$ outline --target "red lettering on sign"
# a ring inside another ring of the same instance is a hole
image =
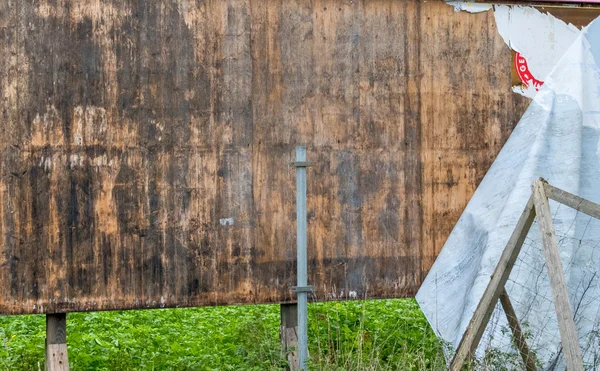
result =
[[[535,79],[529,70],[527,62],[525,58],[517,52],[515,56],[515,65],[517,73],[520,79],[525,86],[529,87],[532,83],[537,91],[545,82]]]

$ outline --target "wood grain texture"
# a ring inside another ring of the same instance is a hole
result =
[[[46,345],[59,344],[66,344],[66,313],[60,313],[58,314],[46,314]]]
[[[535,361],[535,355],[530,351],[525,334],[522,330],[520,323],[506,289],[504,289],[499,298],[510,328],[511,330],[513,343],[519,351],[524,365],[527,371],[536,371],[537,367]]]
[[[534,201],[548,276],[549,276],[560,333],[562,349],[564,350],[564,357],[566,361],[567,369],[571,371],[583,371],[584,368],[581,349],[571,306],[569,299],[569,295],[564,272],[561,261],[560,252],[548,199],[545,193],[544,186],[545,181],[541,179],[535,181],[532,186]]]
[[[280,304],[280,336],[282,355],[288,362],[290,371],[295,371],[299,369],[298,346],[298,304]]]
[[[52,344],[46,346],[45,371],[70,371],[68,360],[67,351],[67,344]]]
[[[543,183],[544,190],[546,197],[588,215],[597,219],[600,219],[600,205],[555,187],[547,183]]]
[[[511,92],[511,54],[496,30],[492,13],[456,13],[444,3],[415,1],[267,0],[194,1],[25,0],[0,3],[0,237],[0,313],[13,314],[294,301],[290,287],[295,283],[294,171],[289,166],[296,145],[308,145],[308,159],[317,165],[308,171],[309,283],[315,286],[317,300],[411,296],[415,293],[469,199],[529,102]]]
[[[45,371],[58,371],[69,370],[69,366],[66,339],[66,313],[60,313],[58,314],[46,314],[46,341],[45,364]]]

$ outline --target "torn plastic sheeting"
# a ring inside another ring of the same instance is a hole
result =
[[[499,33],[509,48],[517,52],[526,60],[530,76],[530,81],[523,81],[525,86],[531,87],[536,85],[534,80],[545,81],[552,70],[566,51],[580,34],[580,30],[572,24],[568,24],[550,14],[541,12],[537,8],[518,6],[514,7],[508,6],[495,6],[494,15]],[[532,94],[523,94],[532,98]]]
[[[514,91],[528,97],[533,98],[549,74],[565,52],[579,35],[581,31],[572,24],[568,24],[550,14],[542,12],[531,6],[516,6],[481,4],[476,4],[468,2],[455,1],[447,3],[459,11],[463,10],[473,13],[489,10],[493,8],[495,21],[499,33],[509,48],[519,53],[515,59],[516,71],[522,82],[519,86],[515,86]]]
[[[558,187],[600,204],[600,67],[600,21],[596,20],[582,32],[554,69],[522,118],[479,186],[452,232],[417,295],[417,299],[436,334],[456,348],[478,304],[521,213],[531,194],[531,183],[541,176]],[[580,272],[582,262],[589,263],[590,252],[585,246],[560,246],[564,267],[569,267],[567,281],[574,280]],[[528,322],[534,327],[544,321],[556,325],[556,315],[540,315],[541,309],[552,312],[553,308],[526,308],[518,303],[513,303],[518,317],[522,319],[528,309]],[[488,326],[477,353],[482,354],[484,344],[507,348],[510,341],[507,334],[499,330],[502,326]],[[554,220],[558,235],[566,236],[576,232],[568,226],[578,221],[571,209],[564,207],[556,211]],[[551,363],[559,352],[560,345],[541,336],[537,356],[544,365]],[[536,279],[526,267],[514,267],[515,285],[509,295],[529,295],[517,285]],[[597,319],[596,323],[582,322],[577,324],[579,333],[590,333],[600,323],[599,302],[586,309],[594,311],[589,316]],[[600,242],[600,222],[594,221],[596,228],[591,229],[586,238]],[[590,294],[600,299],[600,281],[590,287]],[[533,227],[528,238],[539,242],[539,234]],[[498,316],[500,323],[506,320]],[[593,345],[600,350],[599,343]]]
[[[466,11],[472,13],[476,13],[485,12],[491,10],[493,6],[490,4],[485,4],[469,2],[459,1],[449,1],[448,4],[455,7],[455,11]]]

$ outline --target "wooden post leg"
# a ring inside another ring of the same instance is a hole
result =
[[[526,339],[523,333],[518,319],[506,290],[504,289],[500,297],[500,301],[505,313],[512,332],[513,338],[519,350],[527,371],[535,371],[537,370],[534,359],[526,342]]]
[[[471,359],[479,343],[508,278],[518,256],[524,241],[535,217],[535,212],[533,202],[533,197],[531,197],[518,221],[505,249],[502,254],[489,283],[463,336],[448,370],[455,371],[459,371],[463,369],[464,363]]]
[[[538,180],[533,183],[533,191],[534,203],[537,216],[545,259],[553,295],[555,308],[567,367],[568,371],[584,371],[581,349],[579,345],[578,338],[569,299],[568,291],[560,257],[556,235],[548,200],[544,187],[545,182]]]
[[[62,313],[63,314],[46,314],[46,343],[45,366],[45,371],[68,371],[69,367],[66,340],[66,314]]]
[[[280,337],[282,345],[282,352],[287,355],[288,362],[292,371],[299,369],[298,348],[298,337],[297,333],[298,329],[298,325],[297,304],[280,304],[280,317],[281,321],[280,328]]]

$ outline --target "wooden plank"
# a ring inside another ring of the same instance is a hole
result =
[[[65,371],[69,370],[69,366],[66,341],[66,314],[62,313],[63,314],[46,314],[46,341],[45,364],[45,371]]]
[[[460,342],[450,366],[450,370],[455,371],[461,370],[463,366],[473,355],[479,343],[497,302],[502,292],[521,249],[523,243],[532,224],[535,217],[535,213],[532,196],[530,197],[503,252],[487,287]]]
[[[508,321],[512,333],[513,339],[520,353],[527,371],[536,371],[537,369],[535,362],[535,359],[528,346],[517,316],[515,312],[508,294],[504,288],[500,296],[500,301]]]
[[[583,360],[569,299],[569,295],[560,258],[555,231],[549,204],[544,188],[545,181],[537,180],[532,184],[535,209],[538,216],[538,222],[547,269],[550,280],[562,343],[567,367],[569,371],[583,371]]]
[[[315,285],[318,300],[361,298],[407,297],[415,294],[469,200],[530,101],[511,92],[511,57],[496,27],[493,13],[457,13],[444,2],[404,1],[280,0],[172,1],[21,0],[0,2],[0,55],[12,56],[0,59],[0,108],[3,122],[0,140],[0,314],[11,314],[260,303],[284,303],[296,300],[289,287],[295,284],[294,253],[294,177],[289,165],[295,145],[307,145],[316,165],[308,178],[310,282]]]
[[[572,208],[595,218],[600,219],[600,205],[555,187],[547,183],[543,183],[546,197],[563,204]]]
[[[298,348],[298,323],[297,304],[280,304],[280,337],[283,355],[286,355],[291,371],[297,370],[299,369]]]
[[[423,273],[427,272],[435,260],[463,211],[458,205],[466,205],[483,176],[477,169],[474,173],[467,169],[488,168],[495,159],[486,157],[487,146],[503,146],[505,141],[494,141],[487,138],[509,135],[514,126],[509,123],[518,121],[523,115],[521,98],[514,94],[510,96],[500,92],[493,82],[498,81],[512,86],[509,74],[513,65],[509,51],[502,40],[496,38],[497,30],[493,12],[478,13],[475,19],[471,13],[460,12],[450,17],[441,2],[422,2],[420,47],[421,70],[422,76],[420,93],[425,97],[419,102],[422,108],[419,114],[422,122],[423,194],[421,199],[423,223]],[[495,69],[470,68],[476,83],[486,85],[484,97],[463,97],[468,103],[459,104],[451,103],[445,98],[450,91],[470,91],[469,83],[456,76],[456,65],[466,66],[472,63],[471,48],[485,50],[485,61],[475,62],[477,66],[495,64],[492,60],[503,61]],[[372,19],[368,26],[378,31],[374,36],[389,33],[377,19]],[[375,102],[374,95],[381,90],[377,87],[361,94],[366,102]],[[372,44],[379,48],[398,48],[402,44],[390,39],[390,44],[378,46],[378,42]],[[451,55],[454,65],[440,62],[448,58],[449,49],[466,51]],[[368,2],[374,8],[378,4],[389,3],[401,4],[401,1]],[[490,125],[480,125],[481,116],[477,112],[483,112]],[[388,117],[391,122],[402,122],[402,116]],[[489,107],[502,107],[491,115]],[[452,29],[446,33],[440,31],[445,29]],[[401,90],[403,85],[397,85],[397,90]],[[408,227],[413,223],[407,219]],[[408,107],[402,112],[410,112]],[[387,14],[382,11],[381,18]],[[487,35],[483,39],[478,35]],[[511,67],[505,68],[507,62]]]

